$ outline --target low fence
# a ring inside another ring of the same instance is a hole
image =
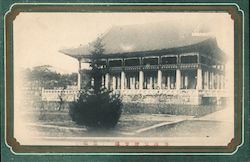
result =
[[[42,101],[64,101],[69,102],[76,101],[78,97],[79,93],[79,91],[77,90],[73,90],[61,89],[57,90],[51,89],[42,89]]]

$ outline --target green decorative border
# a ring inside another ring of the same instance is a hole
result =
[[[249,140],[244,138],[249,136],[249,127],[244,126],[248,118],[248,112],[244,112],[248,106],[246,102],[248,94],[248,87],[244,83],[250,81],[246,75],[248,62],[246,60],[249,56],[246,49],[245,42],[248,42],[248,37],[244,36],[245,30],[248,27],[244,21],[248,21],[244,14],[248,12],[248,8],[243,10],[235,3],[151,3],[15,3],[10,7],[9,11],[5,12],[4,21],[4,30],[3,34],[5,60],[0,60],[5,62],[3,69],[6,71],[1,71],[4,75],[1,81],[5,87],[1,87],[1,98],[2,102],[1,107],[5,114],[1,112],[1,146],[8,155],[13,157],[23,155],[49,155],[53,159],[54,155],[97,155],[101,156],[118,155],[138,155],[142,156],[155,155],[232,155],[241,149],[243,145],[247,145],[247,149],[249,149]],[[153,12],[157,11],[166,12],[182,12],[187,11],[195,12],[206,11],[225,12],[229,13],[234,21],[235,33],[235,58],[235,122],[235,137],[228,146],[224,147],[220,146],[207,147],[195,146],[167,146],[149,147],[124,146],[120,147],[112,146],[27,146],[21,145],[14,139],[13,130],[13,108],[14,110],[13,99],[13,22],[16,16],[21,12],[101,12],[142,12],[146,11]],[[246,158],[245,153],[243,158]]]

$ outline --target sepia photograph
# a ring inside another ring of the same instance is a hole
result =
[[[228,12],[208,12],[49,12],[20,12],[13,21],[13,42],[14,128],[14,136],[17,142],[22,145],[77,146],[228,146],[235,136],[234,104],[234,21]]]

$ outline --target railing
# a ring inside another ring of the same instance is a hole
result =
[[[122,71],[122,67],[110,67],[110,70],[113,71]]]
[[[177,64],[164,64],[166,65],[161,65],[161,68],[164,69],[176,69],[177,68]]]
[[[142,66],[126,66],[124,67],[125,71],[132,70],[140,70],[140,67]]]
[[[156,70],[160,67],[157,65],[145,65],[141,67],[145,70]]]
[[[180,65],[181,70],[182,69],[191,69],[189,68],[194,69],[195,69],[199,67],[199,64],[197,63],[184,63],[186,64],[182,63]]]
[[[110,67],[108,68],[112,71],[122,71],[124,69],[126,71],[140,70],[142,68],[144,70],[155,70],[159,69],[159,66],[162,68],[160,69],[177,69],[178,67],[178,65],[176,64],[165,64],[161,65],[138,65],[132,66],[114,67]],[[181,63],[180,65],[179,63],[180,69],[196,69],[200,66],[199,65],[198,63],[191,63],[187,64]]]

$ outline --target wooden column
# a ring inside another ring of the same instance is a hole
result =
[[[167,89],[170,89],[171,82],[170,84],[171,81],[170,78],[170,75],[168,75],[167,78]]]
[[[180,69],[177,69],[176,72],[176,89],[179,90],[181,85],[181,74]]]
[[[150,76],[149,89],[152,89],[153,85],[153,78],[154,77]]]
[[[112,89],[115,90],[116,88],[116,77],[114,75],[112,78]]]
[[[143,89],[144,75],[143,71],[141,69],[139,72],[139,89],[142,90]]]
[[[162,72],[159,68],[158,73],[157,77],[158,75],[157,82],[158,88],[161,89],[162,87]]]
[[[105,76],[105,85],[106,89],[109,89],[109,77],[110,77],[109,73],[106,73]]]
[[[210,79],[211,85],[211,89],[214,89],[214,72],[211,72],[211,81]]]
[[[184,77],[184,86],[186,90],[188,87],[188,83],[189,85],[188,80],[188,76],[186,74]],[[182,76],[181,78],[183,78]],[[181,86],[183,86],[182,84]]]
[[[121,90],[124,90],[125,88],[125,72],[123,70],[121,73]]]
[[[208,71],[204,71],[204,89],[208,89],[209,87],[209,75]]]
[[[105,76],[102,76],[102,87],[106,86],[105,85]]]
[[[121,87],[121,77],[120,76],[116,78],[117,85],[117,89],[120,89]]]

